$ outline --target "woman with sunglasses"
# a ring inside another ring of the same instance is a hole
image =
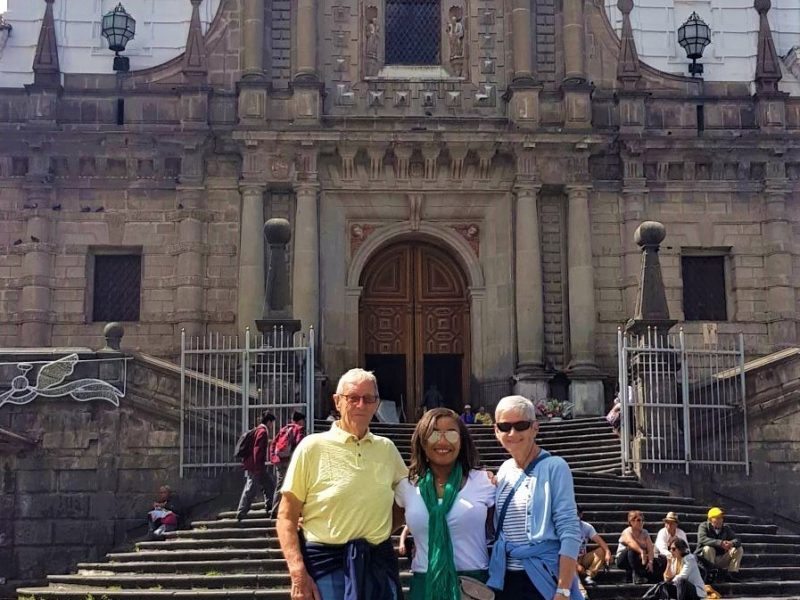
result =
[[[489,569],[490,577],[487,585],[497,590],[497,600],[583,600],[576,571],[576,561],[582,542],[571,471],[563,458],[553,456],[535,443],[539,427],[533,402],[521,396],[509,396],[500,400],[495,410],[495,435],[511,456],[498,470],[495,520],[496,538]]]
[[[700,572],[696,556],[689,552],[689,547],[686,541],[677,537],[669,546],[670,555],[664,576],[665,581],[672,583],[676,589],[677,600],[700,600],[708,597],[705,589],[705,585]]]
[[[626,571],[626,581],[637,584],[650,582],[657,583],[659,576],[654,568],[654,546],[648,531],[643,528],[644,521],[643,512],[636,510],[630,510],[627,516],[628,527],[624,529],[619,539],[617,552],[615,560],[617,567]]]
[[[479,455],[466,427],[455,412],[446,408],[436,408],[426,412],[417,424],[411,442],[411,460],[408,478],[400,481],[395,492],[395,502],[404,512],[405,521],[413,536],[416,550],[412,562],[411,600],[460,600],[458,575],[466,575],[486,582],[488,561],[486,530],[487,518],[494,503],[495,489],[485,471],[478,469]]]

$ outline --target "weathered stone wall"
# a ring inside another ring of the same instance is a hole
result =
[[[106,402],[83,402],[37,398],[25,406],[5,405],[0,409],[0,427],[39,441],[33,448],[0,454],[0,540],[0,577],[6,580],[0,587],[0,597],[11,596],[16,585],[41,582],[47,573],[66,573],[74,570],[76,562],[100,560],[111,549],[141,537],[146,533],[146,512],[151,508],[158,486],[168,484],[178,493],[182,505],[199,512],[201,503],[238,488],[240,477],[237,473],[215,479],[203,478],[179,479],[179,384],[175,374],[138,361],[129,362],[128,392],[117,408]]]

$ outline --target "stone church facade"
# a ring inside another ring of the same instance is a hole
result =
[[[180,352],[180,334],[241,333],[261,316],[265,284],[264,221],[284,216],[292,225],[289,261],[292,315],[317,331],[319,370],[331,381],[354,364],[376,369],[384,385],[382,393],[413,414],[434,382],[458,408],[467,401],[489,404],[512,389],[534,397],[571,397],[579,414],[600,414],[616,377],[616,331],[633,313],[641,259],[632,233],[643,220],[661,220],[669,232],[661,258],[671,311],[689,334],[744,332],[748,354],[759,355],[797,343],[800,206],[800,99],[781,90],[781,67],[769,26],[770,0],[755,0],[759,27],[757,68],[750,82],[714,82],[660,72],[639,61],[631,27],[632,0],[620,0],[621,38],[610,25],[602,0],[296,0],[224,0],[204,34],[195,0],[184,54],[159,66],[117,75],[61,73],[52,0],[39,0],[46,5],[29,86],[0,90],[0,346],[98,346],[107,320],[124,321],[126,349],[175,358]]]

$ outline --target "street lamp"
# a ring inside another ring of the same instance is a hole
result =
[[[102,34],[108,41],[109,49],[116,52],[114,60],[113,67],[115,71],[125,72],[129,71],[129,58],[118,54],[124,51],[127,44],[130,40],[134,38],[136,21],[124,8],[120,2],[116,8],[104,15],[102,19]]]
[[[710,29],[706,23],[698,16],[696,12],[692,12],[690,16],[678,30],[678,39],[679,43],[685,50],[688,58],[692,60],[692,64],[689,67],[689,72],[694,76],[703,74],[703,65],[696,62],[701,58],[705,47],[710,44]]]

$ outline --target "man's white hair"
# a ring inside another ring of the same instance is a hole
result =
[[[502,411],[517,411],[521,413],[525,420],[536,421],[536,410],[532,401],[520,395],[505,396],[499,401],[496,407],[495,414],[496,420],[498,414]]]
[[[376,395],[379,395],[377,379],[373,372],[365,370],[361,368],[352,368],[341,376],[338,382],[336,390],[336,395],[344,393],[344,386],[347,384],[351,384],[356,385],[367,381],[372,383],[374,387]]]

